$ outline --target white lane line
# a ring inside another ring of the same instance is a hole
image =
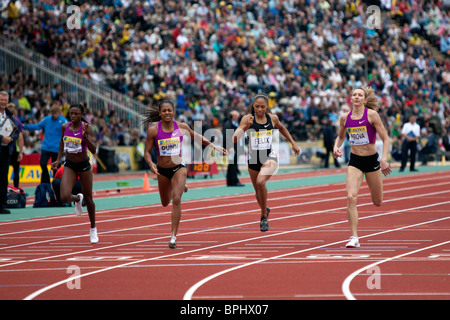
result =
[[[244,239],[231,242],[225,243],[178,253],[165,255],[157,257],[149,258],[122,264],[83,274],[59,281],[37,291],[27,296],[24,300],[32,300],[41,294],[58,286],[65,284],[69,281],[72,281],[84,277],[120,268],[135,264],[140,264],[149,261],[183,255],[217,248],[232,245],[239,243],[282,235],[307,230],[316,229],[321,227],[345,223],[348,221],[338,221],[321,225],[282,232],[275,234],[269,234],[252,238]],[[366,219],[389,215],[414,210],[418,210],[435,206],[450,204],[450,201],[443,202],[429,205],[398,210],[369,216],[360,219]],[[240,266],[238,269],[258,263],[299,253],[337,244],[345,242],[348,240],[343,240],[316,247],[274,257],[263,259],[247,264]],[[405,229],[419,225],[426,224],[443,220],[450,219],[450,217],[444,218],[408,226],[386,231],[375,233],[364,237],[373,236],[389,232]],[[215,277],[210,276],[195,285],[188,290],[184,297],[190,299],[195,291],[202,285]],[[235,270],[237,268],[232,268],[216,274],[216,277],[228,272]],[[209,231],[208,230],[204,230],[187,233],[185,234],[192,234]],[[329,212],[329,210],[324,210],[321,212]],[[220,227],[219,229],[229,228],[227,227]]]

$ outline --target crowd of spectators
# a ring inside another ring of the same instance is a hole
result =
[[[167,0],[45,1],[16,0],[4,4],[3,17],[0,21],[0,31],[3,35],[47,56],[56,64],[65,65],[148,105],[164,98],[176,101],[179,121],[203,120],[209,127],[220,127],[232,109],[245,115],[254,93],[263,92],[269,94],[271,111],[277,113],[297,141],[320,140],[323,124],[330,120],[335,126],[340,113],[348,110],[350,91],[357,86],[372,86],[381,100],[380,114],[392,138],[397,139],[402,123],[408,121],[410,113],[417,113],[422,128],[432,127],[441,137],[450,129],[450,31],[448,1],[409,0],[385,1],[301,0]],[[22,75],[20,70],[10,78],[3,76],[0,85],[1,89],[12,89],[11,98],[22,110],[25,122],[37,122],[52,103],[59,103],[63,108],[69,103],[59,88],[39,85],[30,75]],[[100,111],[88,114],[101,144],[131,144],[136,142],[140,133],[125,121]],[[66,8],[72,4],[79,6],[81,15],[80,29],[69,29],[66,24],[71,15]],[[369,5],[376,5],[381,15],[366,10]]]

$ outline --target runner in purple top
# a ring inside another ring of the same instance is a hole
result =
[[[169,100],[161,100],[158,105],[150,108],[144,114],[145,118],[144,125],[149,127],[147,131],[147,138],[145,146],[144,157],[149,166],[151,171],[157,175],[161,203],[165,208],[172,201],[172,216],[171,238],[169,242],[169,247],[173,249],[176,248],[176,237],[181,217],[181,199],[183,192],[187,192],[186,180],[187,174],[186,165],[182,158],[182,146],[183,134],[189,135],[192,140],[197,139],[205,146],[210,146],[221,153],[228,154],[224,148],[215,145],[202,136],[196,133],[185,123],[178,123],[173,120],[176,112],[174,104]],[[157,157],[157,164],[153,163],[150,153],[156,147]]]
[[[352,93],[351,99],[352,109],[350,112],[342,114],[339,120],[340,127],[334,148],[334,158],[342,156],[340,148],[344,141],[346,131],[348,132],[351,146],[351,153],[347,171],[346,187],[347,193],[347,212],[351,233],[350,241],[346,245],[348,248],[360,246],[357,231],[358,220],[357,203],[357,196],[365,175],[370,190],[373,203],[376,206],[381,206],[383,198],[382,173],[386,176],[392,172],[387,162],[390,144],[386,130],[377,111],[378,107],[378,98],[376,97],[372,88],[369,87],[365,88],[355,88]],[[376,136],[377,132],[383,142],[383,149],[381,160],[378,160],[379,156],[375,147]]]
[[[62,125],[62,134],[60,142],[58,155],[56,161],[52,163],[52,170],[56,171],[60,165],[62,154],[65,153],[66,157],[63,174],[61,181],[60,198],[62,202],[66,203],[75,202],[75,212],[79,217],[82,212],[82,203],[84,198],[88,212],[91,226],[90,233],[90,239],[91,243],[97,243],[98,239],[97,230],[95,222],[95,206],[92,195],[93,181],[93,176],[87,151],[89,150],[92,154],[96,154],[96,146],[94,136],[92,129],[87,122],[82,121],[82,117],[85,111],[84,106],[80,104],[70,105],[68,112],[71,122]],[[76,195],[71,194],[74,185],[79,176],[83,192]]]

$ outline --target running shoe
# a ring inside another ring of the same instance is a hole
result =
[[[75,212],[77,216],[81,216],[82,212],[82,205],[83,199],[84,197],[82,193],[77,194],[79,197],[79,201],[76,201],[75,204]]]
[[[93,244],[98,243],[99,239],[98,240],[97,229],[95,226],[95,228],[91,228],[90,231],[90,242]]]
[[[176,248],[176,236],[174,236],[172,235],[170,240],[169,243],[169,248],[174,249]]]
[[[260,231],[264,232],[269,230],[269,226],[268,217],[269,217],[270,209],[269,207],[266,208],[267,212],[267,217],[261,217],[260,227]]]
[[[351,235],[350,240],[346,245],[346,248],[356,248],[360,247],[359,239],[356,237],[352,236]]]

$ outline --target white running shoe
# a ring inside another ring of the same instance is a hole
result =
[[[97,229],[95,226],[95,228],[91,228],[90,231],[90,242],[93,244],[98,243],[99,239],[98,240]]]
[[[174,249],[176,248],[176,236],[172,235],[170,240],[169,243],[169,248]]]
[[[77,216],[81,216],[82,212],[82,205],[83,199],[84,197],[82,193],[78,193],[80,194],[76,194],[79,196],[80,200],[76,202],[75,203],[75,212]]]
[[[360,245],[359,241],[357,237],[352,236],[351,235],[350,240],[346,245],[346,248],[356,248],[360,247]]]

